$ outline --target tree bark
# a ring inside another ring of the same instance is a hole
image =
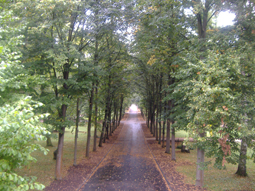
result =
[[[157,109],[156,122],[155,128],[156,134],[155,132],[156,137],[156,141],[158,141],[158,114],[159,114],[158,110],[158,106],[157,104]]]
[[[170,123],[171,121],[170,116],[170,112],[172,105],[172,103],[170,99],[168,102],[168,107],[169,115],[167,121],[167,135],[166,139],[167,137],[166,142],[166,153],[170,153]],[[172,83],[172,79],[170,75],[168,77],[168,85],[171,85]]]
[[[163,127],[163,131],[162,144],[162,148],[164,148],[165,138],[165,131],[166,119],[167,121],[166,116],[166,112],[167,102],[165,102],[164,105],[164,116]],[[166,91],[165,93],[165,98],[166,96]]]
[[[76,161],[77,163],[77,145],[78,133],[79,129],[78,131],[79,121],[79,117],[80,113],[79,106],[79,98],[77,98],[77,102],[76,115],[76,123],[75,134],[75,138],[74,142],[75,140],[74,151],[74,161],[73,165],[75,166],[77,165]]]
[[[107,102],[105,108],[105,112],[104,121],[102,127],[102,131],[100,137],[99,143],[99,147],[102,147],[102,144],[104,140],[105,135],[105,131],[107,120],[107,110],[108,100],[105,101]]]
[[[94,153],[96,150],[97,138],[97,134],[98,122],[97,120],[98,116],[97,112],[98,114],[98,107],[97,100],[98,96],[97,98],[98,94],[98,90],[97,86],[98,88],[98,82],[95,88],[95,99],[96,97],[95,104],[95,117],[94,122],[95,120],[94,125],[94,134],[93,149]]]
[[[120,123],[120,122],[122,118],[122,112],[123,108],[122,110],[123,106],[123,100],[124,102],[123,94],[121,94],[121,98],[120,109],[119,117],[118,121],[119,119],[118,124],[119,127]]]
[[[98,104],[97,105],[98,93],[98,89],[99,83],[97,79],[96,79],[95,96],[95,111],[94,128],[94,136],[93,145],[93,149],[94,153],[96,151],[97,137],[97,125],[98,127],[97,120]],[[94,64],[96,66],[98,66],[98,40],[99,42],[98,34],[98,30],[97,33],[95,36],[95,47]],[[96,8],[95,15],[96,21],[96,25],[97,29],[99,27],[98,22],[98,14],[99,10],[97,9]],[[98,3],[98,0],[96,0],[96,3]],[[95,73],[95,77],[97,78],[97,76]]]
[[[64,141],[64,137],[65,127],[63,127],[60,129],[58,143],[58,148],[56,161],[55,178],[57,180],[61,180],[62,178],[61,170],[62,168],[62,163],[63,151]],[[68,105],[63,104],[61,108],[61,111],[60,116],[63,120],[64,121],[65,121],[67,106]]]
[[[166,122],[164,119],[163,124],[163,128],[162,132],[163,130],[162,135],[162,148],[166,147],[165,146],[164,143],[165,145],[165,126]]]
[[[243,138],[242,139],[240,152],[239,161],[238,168],[236,174],[243,177],[249,176],[248,175],[246,171],[246,167],[247,151],[248,146],[247,143],[247,138],[245,137]]]
[[[46,142],[46,146],[49,147],[53,147],[53,146],[50,135],[47,135],[46,138],[47,138]]]
[[[171,148],[172,148],[171,156],[171,160],[176,161],[175,148],[175,127],[172,127],[172,141],[171,139],[172,144]]]
[[[166,143],[166,153],[169,153],[170,155],[170,121],[168,118],[167,123],[167,128]]]
[[[162,73],[160,76],[159,94],[159,100],[158,104],[159,112],[159,118],[158,122],[159,128],[159,137],[158,144],[161,144],[161,132],[162,134],[161,129],[162,129],[161,126],[162,128],[161,122],[162,108],[162,99],[161,101],[162,97],[162,92],[161,94],[162,88]]]
[[[57,155],[56,162],[55,175],[55,179],[57,180],[61,180],[62,178],[61,172],[62,166],[63,148],[64,144],[64,140],[65,126],[64,126],[60,129],[59,134],[58,144]],[[62,121],[65,121],[66,117],[67,106],[66,104],[62,104],[61,109],[59,112],[59,116]],[[69,61],[68,59],[66,64],[64,64],[63,78],[64,80],[68,80],[69,76]],[[68,86],[65,82],[63,85],[63,88],[66,92],[63,93],[67,94]],[[57,98],[57,93],[56,96]]]
[[[196,176],[196,186],[198,186],[202,187],[204,182],[204,170],[199,169],[202,168],[203,168],[204,164],[204,149],[197,148],[197,161]]]
[[[89,103],[89,117],[88,122],[87,137],[87,142],[86,153],[86,157],[89,157],[90,144],[91,132],[92,116],[93,105],[94,91],[94,83],[92,83],[92,87]]]
[[[106,131],[107,129],[106,139],[109,139],[109,135],[111,135],[111,102],[108,106],[108,117],[107,124],[106,128],[107,126]]]
[[[208,21],[208,13],[210,10],[211,5],[211,1],[207,0],[204,3],[204,9],[196,14],[198,30],[198,36],[201,41],[202,45],[200,51],[201,53],[205,52],[206,48],[203,44],[204,44],[206,37],[206,32]],[[202,187],[203,186],[204,176],[204,170],[201,170],[201,167],[203,167],[204,159],[204,149],[200,148],[197,148],[197,160],[196,179],[196,186],[198,186]],[[205,56],[201,54],[200,58],[201,60],[206,59],[203,57]],[[205,133],[200,133],[200,137],[206,136],[205,135]]]

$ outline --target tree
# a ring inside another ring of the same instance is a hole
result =
[[[43,185],[35,182],[36,177],[24,177],[20,176],[14,172],[16,168],[21,168],[25,166],[30,162],[36,162],[35,158],[30,155],[36,150],[40,150],[46,154],[47,150],[43,148],[40,144],[34,142],[45,139],[43,135],[47,133],[46,129],[42,125],[39,120],[45,117],[45,115],[37,115],[34,113],[34,109],[42,105],[42,104],[31,101],[31,97],[26,97],[17,102],[10,105],[7,104],[1,107],[0,111],[1,125],[0,135],[2,137],[0,141],[1,145],[0,159],[0,172],[1,176],[0,181],[0,190],[23,190],[34,189],[41,190],[45,187]]]
[[[29,97],[23,95],[26,89],[29,77],[24,70],[24,66],[20,64],[19,58],[22,56],[17,47],[20,46],[22,37],[16,27],[13,27],[13,12],[11,11],[9,2],[4,2],[0,15],[2,19],[1,20],[0,63],[1,61],[0,74],[1,93],[0,110],[0,142],[1,146],[0,155],[0,190],[24,190],[33,189],[42,190],[44,186],[36,182],[35,183],[36,177],[23,177],[14,172],[16,169],[21,168],[29,164],[29,162],[36,162],[35,158],[30,155],[36,150],[40,150],[46,154],[47,150],[34,141],[42,140],[47,132],[40,120],[47,116],[44,114],[36,114],[38,107],[42,106],[42,104],[34,101]]]
[[[40,74],[42,79],[46,79],[50,82],[47,88],[50,93],[50,99],[53,104],[51,106],[57,118],[54,124],[59,132],[59,136],[56,165],[56,179],[61,180],[61,176],[62,156],[63,152],[64,134],[66,126],[70,126],[70,122],[66,119],[67,108],[72,97],[72,90],[77,89],[77,83],[80,82],[80,87],[78,88],[84,89],[84,85],[86,80],[90,81],[91,79],[88,73],[94,69],[85,66],[86,64],[84,56],[85,49],[90,42],[87,36],[88,27],[86,23],[87,18],[86,13],[88,4],[79,1],[65,2],[61,1],[51,2],[38,2],[25,1],[16,3],[16,10],[21,17],[23,17],[22,22],[28,22],[27,27],[24,31],[25,39],[24,37],[25,44],[23,50],[24,55],[23,60],[25,66],[30,73],[31,76]],[[83,77],[82,81],[77,78],[78,69],[79,67],[79,77]]]

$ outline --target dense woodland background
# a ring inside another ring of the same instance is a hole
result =
[[[246,171],[246,160],[255,160],[254,149],[254,91],[255,75],[254,71],[255,25],[254,17],[255,7],[253,0],[154,0],[150,1],[140,0],[104,0],[24,0],[20,1],[0,0],[0,91],[0,138],[0,190],[14,190],[43,189],[43,185],[35,182],[35,178],[21,176],[16,173],[16,169],[26,166],[29,162],[37,160],[30,154],[36,150],[47,153],[47,149],[38,144],[38,140],[47,140],[47,146],[51,146],[52,132],[58,132],[58,141],[56,153],[56,168],[55,177],[58,181],[63,177],[61,172],[65,129],[70,128],[76,133],[75,140],[77,144],[77,139],[79,122],[86,122],[87,128],[86,148],[83,153],[88,157],[90,153],[90,144],[93,144],[93,151],[103,144],[117,127],[126,109],[133,103],[138,105],[151,131],[161,145],[166,136],[166,152],[170,153],[170,136],[174,146],[175,131],[182,130],[187,131],[189,136],[195,140],[191,143],[186,142],[186,148],[197,148],[197,162],[196,185],[203,186],[203,170],[209,165],[203,161],[205,156],[214,158],[214,167],[224,169],[226,163],[236,164],[237,174],[245,177],[250,173]],[[236,15],[234,25],[218,28],[215,19],[221,11],[230,11]],[[172,160],[176,160],[175,147],[171,146]],[[101,135],[97,146],[97,134]],[[74,165],[76,165],[76,154],[74,154]],[[248,156],[248,149],[252,150]]]

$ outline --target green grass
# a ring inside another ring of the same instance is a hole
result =
[[[26,167],[22,169],[18,169],[16,172],[20,175],[25,176],[37,176],[37,181],[47,186],[55,179],[55,170],[56,160],[53,160],[53,153],[57,147],[57,138],[52,139],[53,147],[46,147],[49,151],[47,155],[44,155],[42,152],[36,151],[31,155],[37,159],[37,163],[31,163]],[[74,132],[71,133],[72,129],[66,129],[65,134],[64,142],[63,161],[62,177],[64,177],[67,173],[68,168],[73,165],[74,155]],[[77,152],[77,163],[82,160],[85,156],[85,152],[87,137],[87,127],[81,125],[79,128]],[[92,127],[91,135],[90,150],[92,151],[93,146],[93,142],[94,128]],[[46,141],[41,141],[38,143],[45,147],[46,145]],[[98,132],[98,136],[99,134],[101,132]],[[53,133],[56,134],[58,133]]]
[[[204,172],[204,187],[208,189],[209,190],[221,191],[222,190],[255,190],[255,165],[251,160],[247,160],[247,172],[249,176],[245,178],[240,177],[236,175],[235,174],[238,165],[226,164],[227,170],[220,170],[216,169],[212,166],[213,164],[209,165],[209,169]],[[184,174],[185,178],[184,180],[186,183],[195,184],[196,166],[196,154],[197,154],[196,150],[192,150],[191,153],[185,153],[177,152],[177,163],[181,163],[182,165],[176,167],[176,170],[181,173]],[[212,160],[207,158],[204,160],[207,161]],[[189,162],[191,164],[185,164],[185,162]]]
[[[184,138],[188,137],[188,133],[186,131],[182,130],[178,131],[176,131],[175,137],[178,138]]]
[[[205,170],[204,175],[205,179],[204,180],[204,187],[210,190],[220,191],[223,190],[255,190],[255,163],[251,160],[247,160],[247,169],[248,177],[243,178],[234,174],[237,170],[237,165],[230,164],[226,164],[227,170],[220,170],[213,168],[213,164],[209,165],[208,170]],[[197,152],[196,150],[191,150],[191,153],[185,153],[177,152],[177,162],[183,164],[176,167],[176,170],[185,175],[185,183],[195,184]],[[187,137],[188,133],[184,131],[176,131],[176,138]],[[250,156],[252,152],[249,148],[247,154]],[[206,158],[205,161],[215,161],[212,159]]]

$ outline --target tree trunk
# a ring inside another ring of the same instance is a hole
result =
[[[118,126],[118,102],[116,105],[115,118],[115,125],[114,130],[116,130]]]
[[[104,121],[102,126],[102,130],[99,142],[99,147],[102,147],[102,142],[103,144],[105,136],[105,132],[107,121],[107,114],[108,110],[107,112],[107,106],[109,101],[107,98],[106,101],[105,112]]]
[[[123,100],[124,102],[123,94],[121,94],[121,99],[120,110],[119,117],[118,121],[119,119],[118,124],[119,127],[120,123],[120,122],[122,118],[122,112],[123,108],[122,110],[123,106]]]
[[[94,153],[96,151],[97,137],[97,125],[98,127],[97,120],[98,104],[97,105],[98,97],[98,89],[99,83],[97,79],[96,80],[95,95],[95,111],[94,128],[94,136],[93,145],[93,149]],[[99,42],[98,34],[98,30],[97,33],[95,36],[95,48],[94,61],[94,65],[97,66],[98,66],[98,40]],[[95,19],[96,19],[95,21],[97,29],[98,29],[99,26],[98,21],[98,15],[99,11],[100,10],[96,9],[95,14]],[[97,77],[97,74],[95,74],[96,79]],[[98,0],[96,0],[96,3],[98,3]]]
[[[111,104],[110,102],[108,109],[108,118],[107,122],[108,120],[107,125],[106,131],[107,129],[106,139],[109,139],[109,130],[110,132],[110,136],[111,134]]]
[[[170,112],[172,105],[172,103],[170,99],[168,102],[168,108],[169,114],[167,122],[167,132],[166,147],[166,153],[170,153],[170,123],[171,121],[170,116]],[[168,85],[171,85],[172,83],[172,79],[170,75],[168,77]]]
[[[73,165],[75,166],[77,165],[76,161],[77,163],[77,145],[78,133],[79,129],[78,131],[79,119],[80,112],[79,107],[79,98],[77,98],[77,102],[76,115],[76,123],[75,134],[75,138],[74,142],[75,140],[74,153],[74,161]]]
[[[112,134],[114,132],[117,127],[117,102],[116,100],[114,107],[114,115],[113,120],[114,122]]]
[[[204,3],[204,9],[200,10],[202,11],[196,14],[198,31],[198,36],[200,40],[202,45],[200,49],[200,53],[205,52],[206,48],[203,44],[204,43],[206,38],[206,34],[208,19],[208,13],[210,10],[211,5],[211,1],[206,0]],[[204,159],[204,149],[198,148],[197,151],[197,160],[196,185],[201,187],[203,186],[204,174],[204,170],[199,169],[202,167],[203,167]],[[206,58],[201,53],[200,60],[204,60]],[[205,133],[200,133],[200,137],[204,137],[205,135]]]
[[[249,176],[248,175],[246,171],[246,167],[247,151],[247,138],[243,137],[245,138],[242,138],[240,153],[239,160],[238,168],[236,174],[243,177]]]
[[[164,148],[165,138],[165,127],[166,121],[164,119],[163,123],[163,127],[162,138],[162,148]]]
[[[170,155],[170,121],[168,118],[167,123],[167,128],[166,143],[166,153],[169,153]]]
[[[87,142],[86,153],[86,157],[89,157],[90,144],[91,132],[92,116],[93,105],[94,89],[94,83],[92,83],[92,87],[91,94],[89,102],[89,117],[88,122],[87,137]]]
[[[162,99],[161,101],[162,97],[162,92],[161,94],[162,88],[162,73],[160,76],[159,92],[159,99],[158,103],[159,115],[158,123],[159,127],[159,135],[158,144],[161,144],[161,132],[162,134],[161,129],[162,129],[161,126],[161,116],[162,112],[161,114],[162,110]]]
[[[158,108],[157,108],[157,115],[156,115],[156,125],[155,125],[155,131],[157,132],[155,134],[156,135],[156,141],[158,141]],[[157,106],[158,107],[158,106]]]
[[[49,147],[53,147],[52,140],[51,142],[51,137],[52,136],[48,135],[45,137],[47,138],[46,142],[46,146]]]
[[[174,162],[175,160],[176,162],[175,148],[175,127],[172,127],[172,141],[171,139],[172,144],[171,149],[172,147],[171,158]]]
[[[55,176],[56,180],[61,180],[62,178],[61,172],[62,166],[63,148],[64,144],[64,140],[65,126],[64,126],[60,128],[58,142],[57,156],[56,161]],[[62,121],[65,121],[66,117],[67,107],[68,106],[64,104],[61,106],[61,110],[59,112],[59,116]],[[67,62],[64,66],[63,77],[64,80],[68,80],[69,76],[69,67],[68,63],[70,61],[67,61]],[[67,94],[68,87],[66,83],[63,84],[63,88],[66,92],[63,93]],[[58,97],[57,93],[56,92],[56,97]]]
[[[154,117],[153,113],[154,115],[153,110],[153,108],[150,115],[151,117],[150,121],[151,119],[150,129],[152,134],[153,134],[153,130],[154,120],[153,121]]]
[[[197,161],[196,176],[196,186],[200,186],[201,187],[203,186],[204,178],[204,170],[199,169],[204,167],[204,150],[199,148],[197,150]]]
[[[153,115],[153,122],[152,120],[153,126],[152,125],[153,131],[153,137],[155,137],[156,132],[155,125],[155,121],[156,113],[154,108]],[[155,109],[155,106],[154,107]]]
[[[61,180],[62,178],[61,170],[62,168],[62,161],[63,153],[64,139],[65,127],[62,127],[60,130],[59,134],[58,143],[58,148],[56,161],[55,178],[57,180]],[[67,107],[68,106],[63,104],[61,108],[61,111],[60,116],[63,120],[64,122],[65,120]]]
[[[162,144],[162,148],[164,148],[165,138],[165,131],[166,119],[167,121],[166,116],[166,112],[167,102],[165,102],[164,105],[164,116],[163,127],[163,131]],[[165,93],[165,98],[166,96],[166,91]]]
[[[98,97],[98,90],[97,86],[98,88],[98,82],[95,88],[95,99],[96,97],[95,104],[95,118],[94,122],[95,120],[94,127],[94,136],[93,149],[94,153],[96,151],[97,137],[97,132],[98,124],[97,120],[98,114],[97,115],[98,111],[97,97],[98,99],[97,95]]]
[[[147,126],[150,130],[150,117],[151,113],[150,115],[151,111],[151,105],[149,105],[148,113],[147,120]]]

